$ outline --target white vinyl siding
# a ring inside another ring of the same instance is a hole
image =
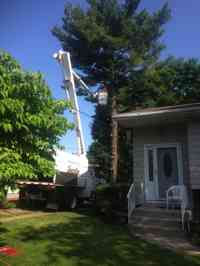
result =
[[[194,189],[200,189],[200,124],[198,123],[190,123],[188,127],[188,136],[189,158],[189,168],[190,180],[191,188]]]

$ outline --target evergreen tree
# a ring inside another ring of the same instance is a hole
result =
[[[53,32],[60,42],[64,50],[68,51],[72,54],[73,64],[76,67],[83,70],[87,76],[87,80],[97,84],[104,84],[108,89],[109,99],[107,108],[97,106],[92,129],[94,140],[89,152],[98,162],[105,178],[110,176],[111,146],[111,109],[113,96],[123,95],[124,90],[127,90],[132,82],[133,77],[142,79],[147,70],[153,66],[158,59],[161,51],[164,47],[160,40],[163,33],[163,27],[170,17],[170,12],[167,3],[155,13],[151,14],[145,9],[140,11],[138,9],[141,0],[127,0],[123,1],[115,0],[87,0],[88,6],[86,10],[82,9],[78,6],[74,6],[70,4],[65,5],[63,23],[62,27],[54,27]],[[136,101],[133,105],[138,103],[138,99]]]
[[[40,73],[31,73],[22,70],[20,66],[8,53],[0,52],[0,193],[5,192],[8,186],[14,187],[16,179],[36,179],[48,177],[53,177],[55,173],[54,166],[54,162],[52,156],[53,151],[59,144],[59,139],[71,126],[63,116],[63,112],[67,105],[64,101],[58,100],[54,100],[48,87],[45,83]]]
[[[164,61],[159,63],[154,71],[158,74],[154,76],[154,81],[156,78],[156,85],[160,87],[160,91],[157,95],[157,99],[153,99],[157,106],[162,106],[180,104],[185,104],[199,102],[200,100],[200,60],[192,58],[190,59],[185,59],[181,58],[177,59],[173,57],[170,57]]]

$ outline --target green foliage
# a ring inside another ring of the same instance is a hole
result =
[[[115,184],[111,184],[99,185],[96,189],[96,209],[99,213],[103,213],[108,220],[113,220],[114,216],[115,216],[115,212],[122,212],[127,213],[127,195],[129,188],[129,184],[127,183],[119,183]]]
[[[158,70],[160,78],[160,87],[162,88],[160,97],[157,102],[157,105],[182,104],[188,103],[192,103],[200,101],[200,95],[199,91],[200,85],[200,61],[196,59],[176,59],[172,57],[165,60],[167,61],[161,62],[158,66]]]
[[[126,182],[130,183],[132,181],[133,177],[133,129],[125,129],[121,127],[119,127],[118,134],[118,152],[120,156],[119,155],[118,164],[118,176],[117,178],[118,182]]]
[[[68,103],[60,100],[54,100],[48,87],[42,77],[41,73],[31,73],[22,70],[20,66],[8,53],[0,52],[0,141],[0,188],[4,189],[8,186],[14,187],[16,179],[35,179],[47,177],[54,175],[54,162],[52,156],[53,151],[58,145],[60,136],[62,136],[71,125],[66,120],[63,116],[64,109],[68,107]]]
[[[92,124],[91,131],[93,138],[93,143],[92,143],[88,152],[88,157],[90,162],[98,165],[99,166],[95,168],[96,174],[97,176],[109,179],[111,175],[111,156],[110,152],[111,142],[111,130],[110,126],[111,122],[111,116],[110,114],[111,110],[109,105],[105,106],[96,105],[95,110],[95,122]]]
[[[181,104],[192,103],[200,101],[200,95],[199,91],[200,83],[200,62],[195,59],[178,59],[171,57],[163,61],[157,63],[154,67],[149,69],[143,73],[138,73],[138,75],[133,77],[130,82],[130,86],[125,87],[123,91],[118,94],[118,106],[121,111],[126,111],[130,109],[138,106],[143,107],[151,107],[172,105]]]
[[[9,202],[5,197],[2,201],[0,198],[0,202],[1,208],[6,209],[12,209],[17,207],[15,206],[17,206],[15,202]]]
[[[94,140],[89,152],[89,156],[99,164],[102,174],[107,177],[110,178],[111,146],[111,106],[113,95],[121,95],[125,98],[130,87],[132,88],[133,77],[142,79],[147,69],[153,66],[159,57],[160,53],[164,47],[160,40],[163,33],[163,27],[170,17],[170,12],[167,3],[155,13],[151,14],[146,10],[138,11],[140,0],[127,0],[123,1],[115,0],[88,0],[88,8],[83,10],[78,6],[74,6],[68,3],[65,7],[62,27],[54,27],[53,32],[60,42],[64,50],[71,52],[74,66],[85,71],[87,83],[88,82],[101,88],[102,83],[107,87],[109,95],[109,103],[107,109],[103,107],[97,107],[92,128],[92,133]],[[142,88],[137,87],[139,98],[139,92]],[[125,101],[121,100],[119,104]],[[135,99],[137,103],[139,99]],[[140,101],[142,101],[142,95]]]
[[[5,205],[7,201],[6,200],[6,193],[2,188],[0,191],[0,208],[4,207],[4,205]]]

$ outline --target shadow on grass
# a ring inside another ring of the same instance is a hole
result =
[[[59,223],[52,223],[49,225],[38,228],[29,225],[25,227],[18,232],[17,236],[19,240],[29,242],[34,242],[36,246],[44,242],[46,247],[40,251],[45,253],[46,260],[44,265],[59,265],[60,260],[71,260],[78,266],[95,266],[99,265],[106,266],[141,266],[145,265],[150,266],[156,266],[160,265],[165,266],[189,266],[187,265],[195,266],[200,265],[199,261],[195,261],[191,258],[178,255],[170,251],[161,249],[156,246],[136,238],[134,239],[130,237],[126,226],[112,225],[106,224],[94,217],[89,212],[87,213],[78,215],[71,218],[65,222]]]
[[[8,231],[7,227],[6,229],[4,225],[0,223],[0,247],[1,247],[5,245],[6,245],[6,239],[5,235]]]

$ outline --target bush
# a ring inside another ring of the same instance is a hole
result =
[[[0,208],[3,207],[6,202],[6,193],[3,189],[1,190],[0,191]]]
[[[16,203],[14,202],[5,201],[2,207],[4,209],[9,209],[16,208]]]
[[[96,189],[96,196],[95,207],[97,212],[103,214],[107,219],[111,220],[115,217],[116,213],[124,212],[126,215],[127,211],[127,195],[129,188],[129,184],[126,184],[118,183],[116,184],[111,184],[99,185]]]
[[[12,202],[9,202],[7,199],[7,190],[3,189],[1,189],[0,192],[0,208],[5,209],[11,208],[15,208],[16,207],[16,203]]]

